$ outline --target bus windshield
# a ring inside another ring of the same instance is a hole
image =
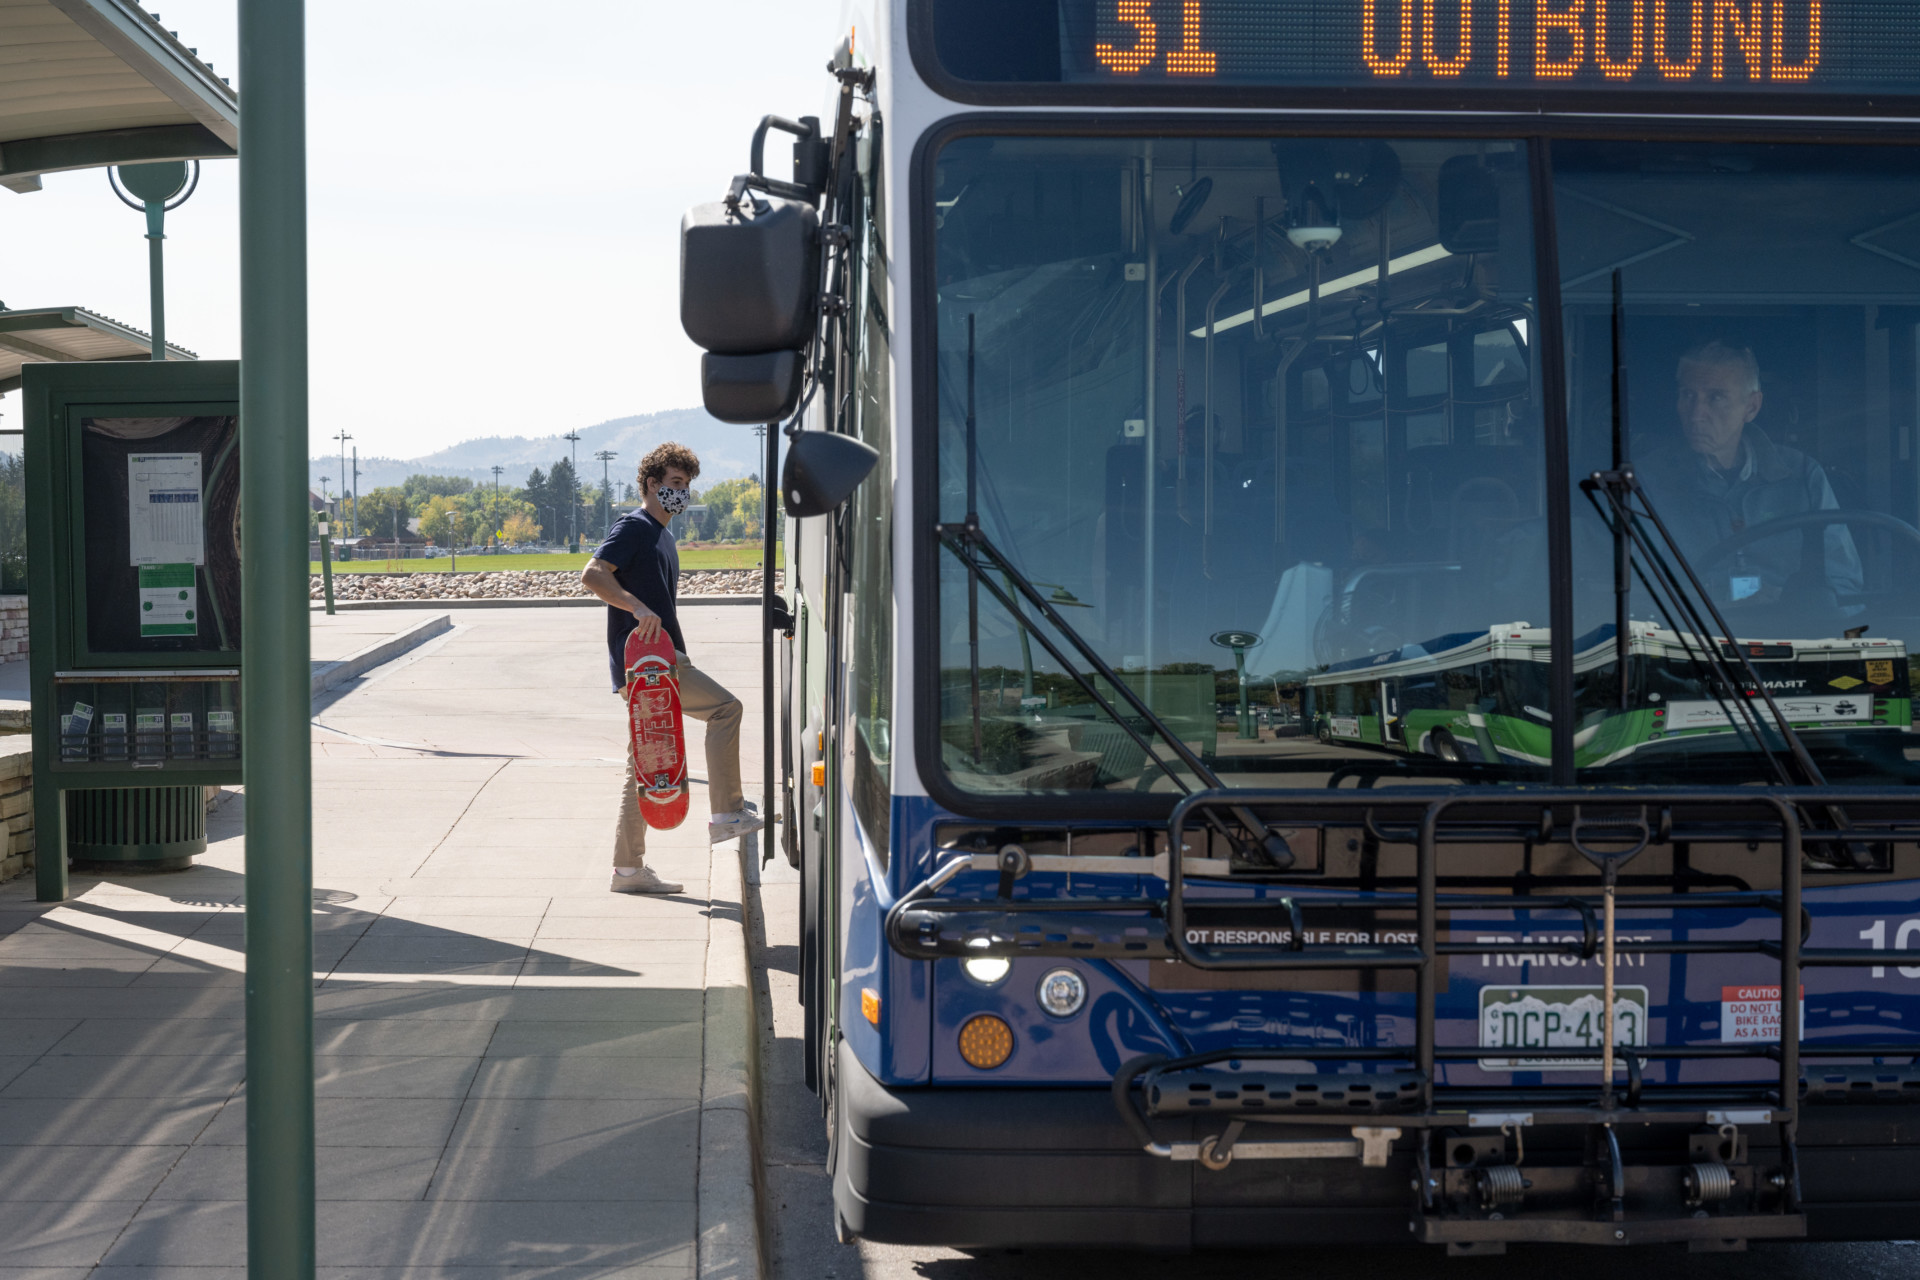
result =
[[[968,137],[948,141],[933,166],[940,521],[978,527],[1142,703],[1228,786],[1502,784],[1550,777],[1555,717],[1572,718],[1572,772],[1580,781],[1778,781],[1783,737],[1739,705],[1760,698],[1742,655],[1830,782],[1880,783],[1909,776],[1908,631],[1920,624],[1920,464],[1913,455],[1920,286],[1920,179],[1875,149],[1563,142],[1539,158],[1520,140]],[[1194,780],[1134,711],[1031,606],[1009,611],[1010,576],[972,573],[949,547],[939,556],[939,760],[950,783],[981,795],[1171,791]],[[1616,439],[1706,598],[1692,616],[1648,588],[1644,548],[1620,545],[1578,480],[1613,463]],[[1551,162],[1563,348],[1541,351],[1532,176]],[[1573,697],[1556,705],[1549,613],[1553,544],[1571,545]],[[1541,379],[1557,359],[1568,406],[1568,474],[1553,469]],[[1616,397],[1614,332],[1625,333],[1626,396]],[[1731,635],[1688,620],[1717,611]]]
[[[1621,452],[1730,636],[1708,627],[1718,648],[1751,664],[1718,681],[1699,673],[1706,643],[1649,590],[1646,566],[1634,565],[1626,643],[1616,641],[1614,549],[1598,508],[1574,497],[1575,666],[1582,669],[1574,742],[1582,775],[1734,783],[1768,779],[1745,715],[1731,703],[1772,697],[1829,783],[1882,784],[1913,777],[1909,650],[1920,631],[1920,463],[1915,460],[1916,322],[1920,320],[1920,178],[1903,152],[1878,147],[1556,142],[1553,159],[1573,479],[1611,465],[1619,399]],[[1613,390],[1616,329],[1623,335],[1624,396]],[[1619,650],[1627,651],[1627,680],[1617,679]]]

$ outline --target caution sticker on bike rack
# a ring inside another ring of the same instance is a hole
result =
[[[1530,1057],[1523,1055],[1484,1059],[1479,1064],[1488,1070],[1596,1070],[1602,1065],[1598,1052],[1604,1041],[1604,990],[1602,986],[1564,986],[1482,987],[1480,995],[1480,1047],[1508,1050],[1557,1050],[1591,1048],[1596,1052],[1593,1058]],[[1647,1043],[1648,987],[1617,985],[1614,992],[1614,1043],[1621,1046],[1643,1046]]]
[[[1722,986],[1720,1038],[1723,1043],[1760,1041],[1777,1042],[1781,1035],[1780,985],[1751,985],[1747,986]],[[1803,985],[1799,989],[1800,1023],[1805,1026],[1805,989]]]

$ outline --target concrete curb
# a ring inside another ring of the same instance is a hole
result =
[[[751,855],[734,840],[712,846],[710,866],[711,907],[705,983],[704,1044],[697,1194],[697,1274],[700,1280],[756,1280],[768,1273],[760,1224],[761,1187],[757,1109],[758,1086],[751,970],[744,918],[746,905],[743,860]]]
[[[449,599],[336,601],[336,611],[398,609],[553,607],[605,607],[601,600],[589,596],[556,597],[458,598]],[[699,605],[760,605],[761,597],[757,595],[683,595],[677,600],[680,607]],[[312,612],[324,611],[323,602],[312,602]]]
[[[450,616],[442,614],[425,620],[405,631],[367,646],[343,659],[327,664],[312,673],[311,696],[317,696],[452,629]]]

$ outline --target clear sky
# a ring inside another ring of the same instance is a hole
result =
[[[365,456],[413,457],[472,436],[550,434],[624,415],[698,404],[697,352],[679,330],[677,306],[678,220],[686,205],[716,199],[747,161],[751,130],[762,114],[822,114],[831,83],[822,69],[838,36],[840,0],[727,0],[687,5],[653,0],[576,0],[548,5],[485,0],[310,0],[308,66],[313,453],[344,426]],[[149,308],[143,217],[114,198],[103,169],[49,176],[38,194],[0,193],[0,301],[13,308],[74,304],[147,329]],[[197,194],[167,219],[168,338],[208,358],[238,357],[237,162],[207,162]],[[146,7],[239,87],[234,0],[145,0]],[[0,425],[18,427],[17,393],[0,400]],[[784,177],[786,148],[777,133],[768,148]]]

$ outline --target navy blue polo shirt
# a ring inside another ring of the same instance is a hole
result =
[[[675,536],[641,508],[620,516],[592,556],[611,565],[618,584],[662,618],[663,628],[678,652],[687,652],[677,617],[676,604],[679,563]],[[609,606],[607,613],[607,633],[613,689],[618,693],[625,685],[624,645],[638,623],[631,613]]]

